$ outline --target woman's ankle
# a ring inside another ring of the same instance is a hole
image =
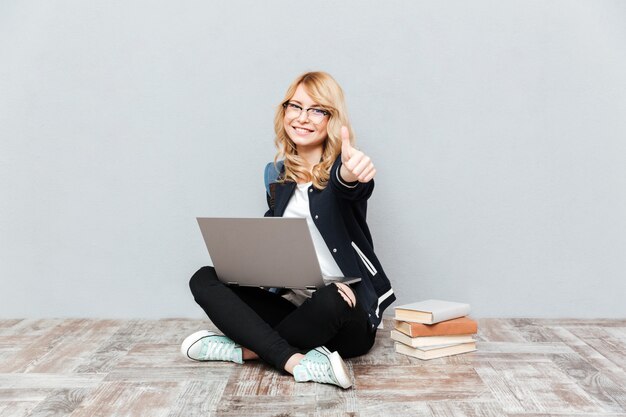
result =
[[[304,358],[304,355],[300,353],[295,353],[297,354],[292,355],[287,361],[284,367],[285,371],[286,371],[293,375],[293,370],[296,365]]]
[[[257,354],[254,352],[244,347],[242,347],[242,358],[244,361],[247,360],[254,360],[259,358]]]

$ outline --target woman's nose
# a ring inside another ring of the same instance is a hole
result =
[[[308,118],[308,113],[307,111],[303,109],[300,114],[298,118],[298,121],[301,122],[305,122]]]

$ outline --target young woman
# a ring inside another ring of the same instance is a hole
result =
[[[277,155],[266,167],[266,174],[278,171],[276,163],[280,157],[285,159],[267,197],[269,209],[264,217],[306,217],[323,274],[329,276],[362,277],[361,281],[350,285],[332,283],[313,292],[296,290],[284,291],[282,295],[260,288],[228,286],[219,281],[213,267],[206,266],[197,271],[190,280],[190,287],[196,301],[224,335],[202,330],[187,337],[181,345],[181,352],[190,359],[199,361],[222,360],[239,363],[258,358],[293,375],[296,381],[311,381],[334,384],[348,389],[352,382],[343,359],[363,355],[372,348],[383,311],[396,299],[390,284],[374,252],[372,240],[366,220],[367,201],[373,190],[376,171],[369,157],[354,147],[342,89],[329,74],[322,72],[308,72],[300,76],[291,84],[276,111],[275,124]]]

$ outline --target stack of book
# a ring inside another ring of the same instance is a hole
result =
[[[477,322],[467,316],[470,310],[469,304],[438,300],[426,300],[395,307],[395,328],[391,332],[391,338],[396,341],[395,346],[396,352],[425,360],[464,353],[476,350],[476,342],[474,338],[477,332]]]

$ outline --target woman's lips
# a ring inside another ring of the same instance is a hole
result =
[[[305,136],[311,133],[313,132],[307,129],[296,127],[294,127],[295,132],[300,135]]]

